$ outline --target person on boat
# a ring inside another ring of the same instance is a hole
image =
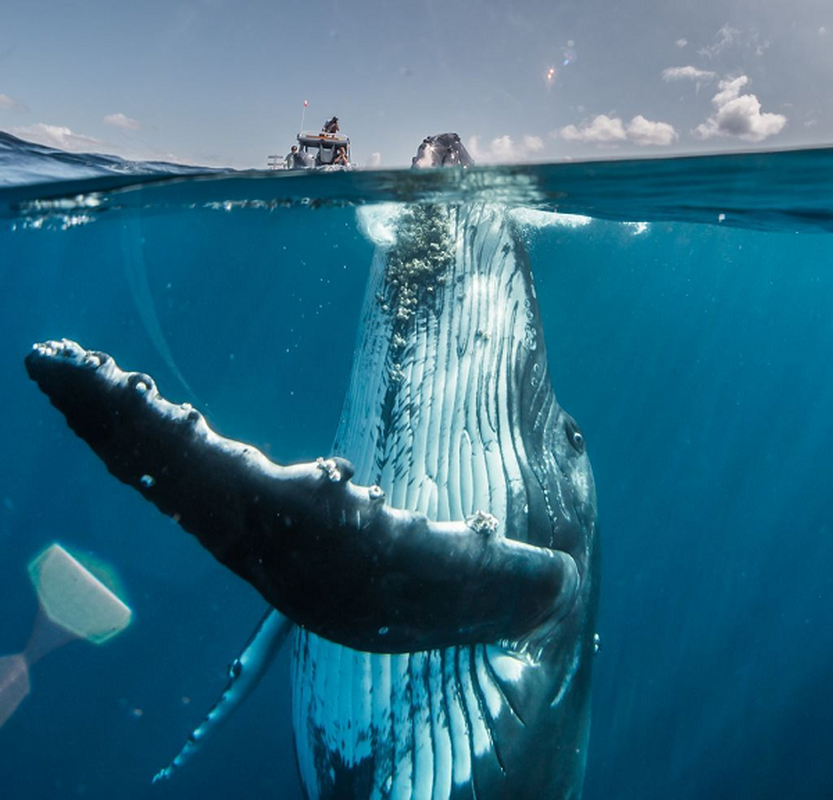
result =
[[[337,148],[337,151],[332,163],[335,165],[348,165],[349,161],[347,155],[346,149],[343,145]]]
[[[330,120],[326,122],[322,129],[324,133],[336,134],[339,130],[338,117],[334,116]]]
[[[298,151],[298,145],[293,145],[290,152],[286,156],[284,160],[284,164],[288,169],[292,169],[295,165],[295,158]]]

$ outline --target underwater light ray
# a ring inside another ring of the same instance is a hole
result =
[[[121,227],[121,241],[124,260],[124,274],[138,314],[157,352],[171,372],[184,388],[190,397],[196,397],[174,358],[162,329],[151,292],[143,250],[144,239],[141,229],[140,209],[127,216]]]

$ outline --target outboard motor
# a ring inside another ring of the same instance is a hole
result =
[[[419,168],[453,166],[461,166],[465,168],[475,163],[457,134],[449,132],[426,137],[419,147],[416,155],[412,160],[412,168]]]
[[[315,166],[315,160],[311,154],[304,150],[299,150],[295,153],[293,161],[289,166],[290,169],[308,169]]]

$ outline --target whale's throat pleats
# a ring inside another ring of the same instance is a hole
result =
[[[357,482],[380,485],[392,506],[419,511],[436,520],[461,520],[480,510],[496,516],[506,537],[551,545],[549,531],[529,531],[530,505],[547,505],[546,490],[534,476],[542,469],[540,453],[529,453],[531,437],[520,421],[542,441],[558,410],[550,387],[536,301],[526,260],[501,210],[487,206],[408,208],[401,213],[395,245],[376,253],[369,282],[355,363],[334,450],[354,462]],[[401,655],[366,654],[340,646],[301,630],[294,641],[293,702],[297,754],[301,775],[309,796],[448,797],[454,788],[488,780],[504,771],[494,724],[499,715],[514,714],[500,679],[524,666],[497,646],[483,645]]]

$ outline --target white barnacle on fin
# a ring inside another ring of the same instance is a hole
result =
[[[325,459],[319,456],[316,460],[316,467],[326,473],[327,477],[331,482],[336,483],[341,482],[342,476],[340,471],[334,459]]]
[[[487,512],[479,510],[472,515],[466,518],[466,525],[476,533],[486,536],[496,535],[498,531],[499,525],[498,519]]]
[[[383,489],[377,485],[373,484],[368,490],[369,497],[371,501],[375,503],[384,501],[385,497],[385,493]]]

